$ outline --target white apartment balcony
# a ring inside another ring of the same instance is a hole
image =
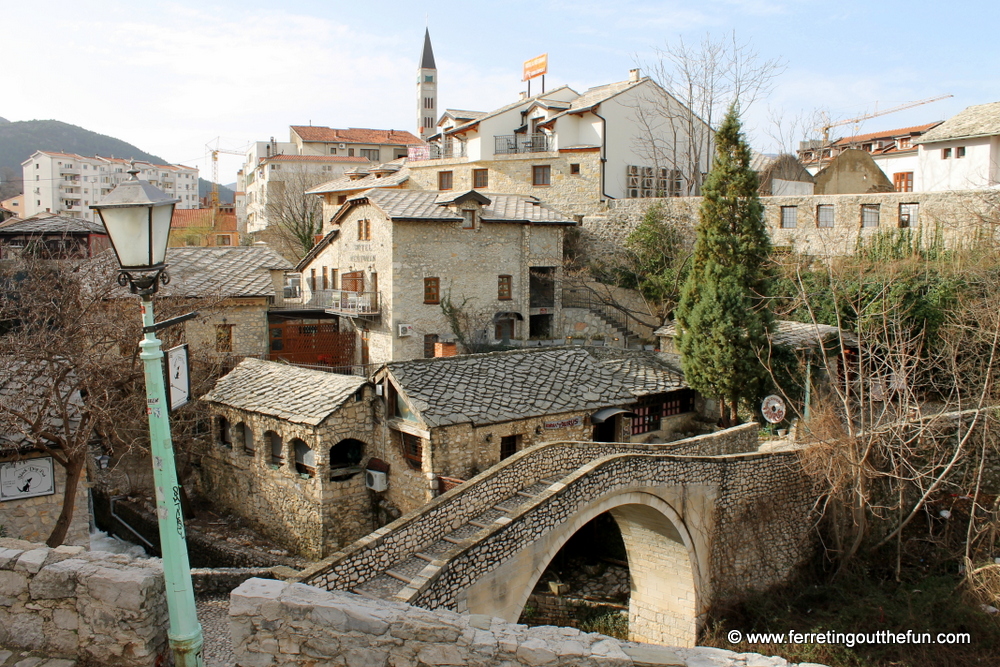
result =
[[[69,165],[64,164],[59,167],[59,173],[66,174],[66,173],[73,174],[79,174],[80,170],[79,166]]]

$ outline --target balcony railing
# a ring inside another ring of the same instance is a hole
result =
[[[459,158],[467,156],[467,149],[466,142],[452,139],[447,139],[439,143],[433,143],[426,146],[422,146],[410,147],[408,154],[408,160],[412,162],[434,159],[440,159]]]
[[[351,316],[377,315],[379,311],[378,292],[354,292],[342,290],[318,290],[313,292],[308,305]]]
[[[548,136],[542,133],[528,134],[498,135],[494,136],[495,146],[495,154],[516,154],[546,152],[551,150]]]

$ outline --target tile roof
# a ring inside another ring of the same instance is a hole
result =
[[[478,425],[627,404],[634,398],[609,369],[596,361],[586,350],[575,348],[554,348],[544,350],[499,352],[388,363],[385,367],[427,424],[432,427],[471,422]]]
[[[171,280],[169,284],[160,288],[160,295],[195,297],[224,296],[233,297],[275,296],[275,288],[269,270],[292,270],[292,265],[285,259],[266,246],[236,246],[232,247],[176,247],[167,249],[166,259]]]
[[[235,213],[219,211],[216,220],[215,227],[212,223],[212,209],[206,208],[204,209],[175,209],[172,217],[171,230],[197,228],[214,229],[220,231],[237,231],[237,223]]]
[[[941,124],[943,121],[936,121],[927,124],[864,134],[847,137],[835,141],[832,145],[838,146],[846,144],[860,143],[877,139],[890,139],[898,137],[904,137],[924,133]]]
[[[936,127],[922,136],[917,143],[926,143],[971,137],[1000,135],[1000,102],[971,106]]]
[[[367,381],[361,377],[344,375],[297,367],[286,364],[246,358],[229,373],[218,380],[215,385],[201,400],[274,417],[292,422],[316,426],[338,409]]]
[[[380,208],[393,220],[409,219],[424,220],[457,221],[463,219],[455,210],[436,202],[441,194],[437,191],[425,191],[394,189],[371,189],[350,197],[345,206],[366,199]],[[480,219],[485,222],[509,222],[575,224],[572,220],[541,203],[537,198],[523,195],[481,193],[491,200],[490,204],[484,205],[480,214]]]
[[[797,349],[817,346],[821,337],[825,342],[837,339],[840,330],[834,326],[823,324],[804,323],[782,320],[776,320],[776,328],[772,336],[773,344],[781,346],[787,346]],[[661,327],[654,332],[654,336],[672,338],[676,336],[676,325],[672,323]],[[858,340],[856,334],[844,330],[842,334],[844,342],[848,345],[858,345]]]
[[[627,350],[607,347],[588,347],[583,348],[594,357],[596,361],[611,371],[624,387],[638,397],[654,394],[669,392],[688,387],[681,371],[662,354],[650,351]]]
[[[43,214],[25,219],[12,219],[0,227],[0,234],[98,234],[107,234],[103,223],[77,218]]]
[[[358,156],[320,155],[290,155],[281,154],[260,159],[260,164],[275,162],[332,162],[355,163],[369,163],[370,161],[366,158]]]
[[[409,132],[405,131],[358,128],[341,129],[318,126],[292,126],[289,128],[305,142],[332,142],[355,143],[390,145],[417,145],[423,143],[420,139]]]

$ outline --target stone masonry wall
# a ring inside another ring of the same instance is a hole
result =
[[[232,325],[232,354],[239,356],[256,356],[268,353],[267,311],[268,307],[267,299],[262,298],[225,300],[220,306],[185,324],[185,334],[187,343],[203,352],[214,353],[218,352],[216,342],[217,325]]]
[[[34,542],[46,542],[61,512],[66,479],[65,469],[53,461],[53,474],[55,485],[55,493],[50,495],[0,502],[0,526],[3,526],[8,537]],[[72,521],[64,543],[70,545],[89,545],[88,483],[85,477],[78,483]],[[5,462],[19,459],[6,459]]]
[[[901,205],[917,204],[917,222],[909,224],[912,232],[919,235],[923,246],[939,240],[947,247],[956,248],[966,246],[982,238],[993,238],[995,230],[983,221],[988,218],[989,201],[985,193],[973,191],[949,191],[943,192],[878,193],[848,195],[814,195],[761,197],[765,210],[765,222],[775,246],[786,247],[800,253],[822,256],[848,255],[854,253],[859,237],[867,237],[900,227]],[[614,253],[638,225],[647,209],[656,202],[662,204],[669,215],[692,231],[697,223],[701,197],[612,200],[603,212],[583,218],[585,256],[596,258]],[[876,227],[861,227],[861,205],[878,205],[879,221]],[[834,226],[830,228],[817,228],[817,208],[820,204],[833,206]],[[796,227],[789,229],[781,228],[781,207],[796,207]]]
[[[80,665],[98,665],[112,667],[151,667],[162,664],[168,654],[166,630],[168,623],[162,568],[159,560],[132,558],[124,555],[84,551],[82,547],[58,547],[54,549],[18,540],[0,539],[0,646],[21,648],[78,659]]]
[[[376,454],[370,404],[374,392],[367,386],[363,401],[350,400],[316,428],[252,412],[213,405],[213,435],[200,460],[201,492],[220,505],[251,523],[255,529],[292,551],[311,558],[320,558],[368,533],[372,528],[371,501],[361,470],[346,478],[331,479],[329,449],[349,437],[365,443],[361,465]],[[296,472],[294,449],[291,443],[294,438],[302,439],[315,453],[316,473],[312,478]],[[231,424],[232,448],[227,448],[220,443],[217,418],[221,414]],[[283,462],[272,464],[269,432],[277,433],[282,438]],[[246,450],[243,423],[253,431],[253,452]]]
[[[430,611],[395,602],[369,599],[341,591],[330,592],[303,585],[251,578],[231,593],[230,618],[234,649],[238,663],[248,667],[334,665],[383,665],[501,667],[618,667],[672,665],[682,664],[670,649],[627,642],[575,629],[547,626],[530,628],[482,615],[463,615],[446,611]]]

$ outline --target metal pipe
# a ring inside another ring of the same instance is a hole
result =
[[[110,500],[110,514],[115,519],[123,526],[129,530],[132,534],[144,543],[145,543],[150,550],[150,554],[156,550],[156,547],[139,533],[120,516],[115,512],[115,503],[121,498],[126,496],[113,496]]]

